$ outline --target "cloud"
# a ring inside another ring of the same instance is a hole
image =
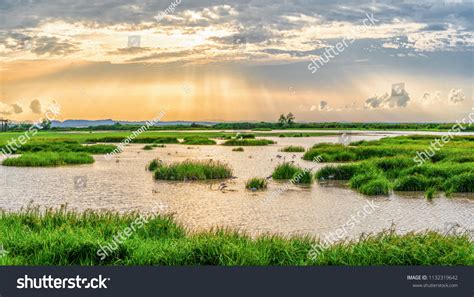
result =
[[[78,51],[76,44],[71,42],[64,42],[66,41],[61,42],[57,37],[39,37],[34,40],[34,46],[32,51],[38,55],[44,55],[48,54],[51,56],[56,55],[63,56]]]
[[[448,94],[448,98],[449,102],[456,103],[454,104],[461,102],[465,100],[465,95],[462,89],[451,89]]]
[[[325,110],[329,109],[328,108],[328,103],[325,101],[320,101],[319,108],[320,111]]]
[[[2,115],[6,115],[19,114],[23,112],[23,111],[22,107],[18,104],[17,103],[11,104],[7,104],[0,102],[0,114]]]
[[[393,84],[391,94],[386,93],[381,96],[376,95],[370,98],[365,101],[365,108],[367,109],[388,108],[392,108],[407,107],[410,100],[410,96],[409,95],[404,88],[404,83],[399,83],[397,84]]]
[[[42,110],[40,101],[36,99],[34,99],[30,104],[30,108],[32,112],[38,114],[42,113]]]

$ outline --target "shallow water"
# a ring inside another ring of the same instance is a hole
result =
[[[363,233],[377,232],[392,226],[399,232],[417,231],[428,229],[443,230],[456,223],[467,229],[474,229],[474,200],[471,194],[456,195],[452,198],[438,197],[430,201],[425,200],[422,193],[396,193],[386,197],[369,197],[359,194],[340,183],[324,184],[316,183],[311,187],[289,186],[288,190],[278,195],[279,188],[286,187],[289,183],[269,181],[269,190],[255,193],[245,189],[245,180],[255,176],[265,177],[270,176],[275,166],[285,159],[307,168],[314,167],[314,171],[325,165],[301,160],[302,153],[284,153],[277,151],[286,145],[301,145],[307,148],[318,142],[338,142],[338,136],[287,138],[266,138],[275,140],[279,144],[263,147],[245,147],[245,152],[232,152],[233,147],[221,146],[200,146],[170,145],[150,151],[142,150],[143,145],[131,145],[114,159],[107,162],[103,156],[96,156],[95,164],[69,167],[47,168],[34,168],[0,167],[0,208],[15,211],[32,204],[47,207],[56,207],[66,203],[70,209],[105,209],[123,212],[134,211],[148,212],[166,206],[166,211],[174,213],[178,221],[193,230],[207,230],[214,227],[227,227],[255,235],[266,233],[288,235],[305,234],[323,237],[337,231],[341,237],[354,238]],[[212,159],[226,162],[233,168],[235,179],[226,181],[227,187],[222,191],[218,189],[220,183],[154,181],[151,173],[144,169],[153,158],[159,158],[166,162],[181,161],[188,159]],[[353,136],[351,140],[376,139],[386,136],[382,133],[371,132]],[[362,212],[364,207],[371,213],[363,217]]]

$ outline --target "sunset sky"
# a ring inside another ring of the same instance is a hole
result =
[[[275,1],[269,0],[247,1],[139,1],[1,0],[0,5],[0,28],[1,76],[0,117],[19,121],[40,119],[48,105],[55,100],[62,108],[58,120],[83,119],[149,120],[166,108],[167,113],[163,120],[251,121],[277,120],[279,113],[293,111],[298,121],[369,121],[402,122],[451,121],[461,120],[473,107],[474,2],[465,0],[427,1],[387,0],[347,1]],[[345,39],[347,43],[328,59],[324,53]],[[313,73],[308,64],[319,61],[319,68]]]

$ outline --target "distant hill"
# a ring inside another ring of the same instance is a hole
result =
[[[125,125],[145,125],[147,121],[118,121],[110,119],[105,119],[103,120],[74,120],[56,121],[52,121],[52,127],[67,128],[78,128],[99,126],[103,126],[114,125],[115,123],[119,123]],[[193,123],[204,125],[214,125],[216,122],[205,122],[183,121],[170,121],[166,122],[159,122],[154,126],[161,126],[182,125],[189,126]]]

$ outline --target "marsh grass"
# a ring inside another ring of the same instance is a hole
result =
[[[147,169],[150,171],[154,171],[158,169],[159,166],[160,168],[163,164],[163,162],[159,159],[155,159],[153,160],[148,164]]]
[[[351,187],[366,195],[375,195],[386,194],[392,189],[399,191],[443,191],[448,194],[456,192],[474,192],[474,162],[470,162],[474,144],[470,136],[456,137],[428,161],[421,165],[417,164],[414,159],[417,151],[422,151],[434,140],[433,136],[407,136],[386,138],[376,141],[362,141],[353,143],[348,147],[342,145],[324,143],[316,145],[302,157],[307,159],[317,154],[321,154],[323,161],[356,161],[355,163],[339,165],[333,165],[325,166],[316,173],[316,179],[321,180],[331,179],[340,180],[348,180]]]
[[[272,178],[276,180],[281,180],[285,179],[287,180],[292,179],[295,175],[297,173],[300,171],[300,168],[290,163],[286,162],[277,165],[272,174]]]
[[[242,147],[236,147],[238,148],[233,148],[232,151],[237,152],[243,152],[244,150],[244,148]]]
[[[18,157],[14,157],[3,160],[2,165],[6,166],[29,167],[50,167],[57,166],[72,165],[89,164],[94,163],[94,158],[90,155],[86,153],[66,152],[39,152],[37,153],[25,153]]]
[[[307,185],[312,184],[313,180],[313,175],[310,171],[301,169],[299,169],[293,176],[291,180],[292,180],[294,184],[305,184]]]
[[[152,143],[163,144],[178,144],[179,142],[177,138],[175,137],[163,137],[159,136],[155,137],[149,136],[140,136],[142,137],[137,137],[131,140],[130,143],[144,143],[148,144]],[[120,143],[124,141],[128,138],[127,137],[121,136],[103,136],[105,137],[100,137],[90,138],[86,139],[85,142],[92,143],[102,142],[103,143]]]
[[[28,210],[20,213],[0,212],[0,237],[7,254],[0,258],[0,265],[88,266],[101,265],[144,265],[187,266],[206,265],[239,266],[285,266],[330,265],[368,266],[375,265],[414,265],[473,266],[472,245],[467,235],[444,235],[433,232],[398,234],[389,230],[377,234],[361,236],[357,241],[342,242],[323,249],[313,261],[308,255],[312,245],[319,242],[308,237],[282,237],[266,235],[255,238],[226,229],[217,229],[208,232],[190,233],[181,226],[169,215],[156,215],[134,233],[103,260],[99,257],[97,251],[112,241],[113,236],[121,232],[139,218],[139,213],[122,214],[107,212],[96,212],[74,213],[63,210],[48,210],[42,213],[37,210]]]
[[[263,190],[267,188],[267,180],[264,178],[255,177],[248,180],[247,180],[246,184],[246,188],[250,190],[254,190],[252,189],[259,190]]]
[[[218,161],[206,160],[203,161],[187,160],[186,161],[169,164],[164,164],[156,169],[154,175],[155,179],[162,180],[197,180],[220,179],[230,178],[232,175],[232,170],[229,165]]]
[[[154,146],[150,145],[145,145],[143,148],[143,150],[153,150]]]
[[[305,148],[301,146],[288,146],[283,148],[279,151],[286,152],[305,152]]]
[[[223,143],[223,145],[230,146],[263,146],[271,144],[275,144],[275,142],[271,140],[263,139],[230,139]]]
[[[215,145],[216,143],[214,140],[206,138],[207,137],[186,137],[182,143],[180,144],[191,145]]]

